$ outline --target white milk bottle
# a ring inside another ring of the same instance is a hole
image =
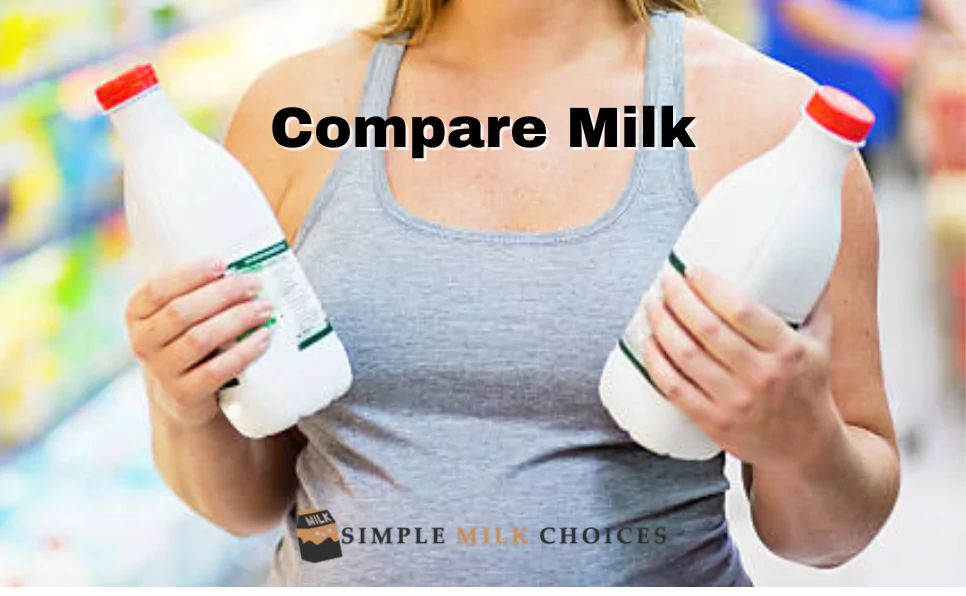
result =
[[[272,302],[276,315],[264,325],[272,327],[272,340],[266,352],[220,392],[220,407],[229,421],[246,437],[258,438],[280,432],[296,423],[299,418],[318,411],[347,391],[352,379],[348,357],[256,182],[233,156],[179,117],[160,88],[151,65],[141,65],[98,88],[97,97],[119,132],[124,154],[124,202],[129,228],[137,252],[148,273],[203,258],[218,257],[228,264],[228,274],[248,273],[258,275],[263,285],[262,296]]]
[[[665,265],[682,273],[689,267],[701,266],[740,288],[750,297],[773,310],[795,328],[805,321],[826,287],[837,257],[841,236],[841,196],[846,169],[856,149],[862,145],[874,122],[874,115],[858,100],[834,88],[822,87],[805,106],[801,121],[779,145],[721,180],[701,202],[684,227]],[[640,357],[650,333],[643,308],[639,308],[605,365],[599,387],[602,402],[618,425],[642,446],[656,453],[686,460],[709,459],[721,449],[652,385]],[[655,282],[648,291],[660,296],[660,286]]]

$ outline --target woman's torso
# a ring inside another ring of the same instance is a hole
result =
[[[723,459],[688,463],[656,456],[639,447],[614,425],[597,398],[597,382],[605,359],[697,201],[685,149],[636,151],[620,197],[590,224],[538,233],[492,232],[454,228],[415,215],[392,196],[383,151],[345,150],[303,221],[295,248],[351,356],[356,380],[349,394],[299,425],[308,442],[296,465],[301,484],[296,510],[329,509],[341,528],[351,527],[356,540],[342,545],[343,557],[319,563],[302,562],[292,516],[274,562],[273,582],[307,585],[346,584],[740,584],[748,582],[729,537],[724,512]],[[656,14],[647,53],[646,90],[639,103],[683,107],[684,83],[682,18]],[[403,47],[381,42],[374,51],[359,113],[387,116]],[[358,543],[362,528],[421,528],[430,544],[388,544]],[[563,528],[576,528],[577,544],[561,544]],[[475,527],[477,545],[459,544],[461,528],[467,537]],[[597,544],[583,543],[586,528],[597,528]],[[442,527],[445,544],[432,544],[432,528]],[[528,544],[513,544],[513,528],[522,529]],[[497,526],[508,544],[493,544]]]

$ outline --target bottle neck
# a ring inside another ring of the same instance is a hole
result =
[[[173,108],[160,87],[154,87],[118,106],[109,112],[110,117],[125,144],[138,138],[155,138],[160,132],[173,130],[183,121]]]
[[[803,115],[798,124],[784,142],[791,150],[787,154],[799,164],[806,164],[809,169],[826,173],[841,181],[844,177],[847,168],[855,150],[861,148],[861,144],[844,139],[829,131],[815,121],[809,115]]]

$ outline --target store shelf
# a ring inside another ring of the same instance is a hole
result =
[[[118,376],[133,365],[133,358],[126,352],[117,354],[117,366],[106,372],[90,382],[88,387],[78,393],[77,397],[67,401],[63,409],[46,421],[44,425],[35,432],[20,438],[13,444],[6,444],[0,443],[0,467],[14,460],[21,454],[29,451],[58,429],[67,421],[73,418],[76,413],[90,403],[118,378]]]
[[[253,8],[270,2],[273,0],[251,0],[235,12],[218,15],[192,23],[174,26],[168,31],[155,35],[147,36],[133,43],[122,44],[107,51],[95,53],[11,83],[0,83],[0,103],[10,100],[34,85],[48,81],[56,81],[75,71],[101,64],[125,55],[144,51],[191,33],[210,27]]]
[[[122,212],[122,204],[120,198],[111,202],[93,207],[73,219],[69,222],[50,231],[30,242],[20,246],[5,247],[0,243],[0,271],[12,264],[28,256],[44,246],[66,240]]]

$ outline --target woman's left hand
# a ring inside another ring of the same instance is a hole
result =
[[[824,296],[804,327],[797,331],[769,309],[754,302],[720,278],[702,269],[688,270],[686,279],[675,272],[664,272],[661,281],[663,300],[651,294],[645,302],[651,335],[642,356],[644,364],[657,388],[721,447],[751,466],[785,469],[809,465],[821,456],[823,446],[843,425],[834,402],[830,386],[829,357],[831,338],[831,315],[828,296]]]

